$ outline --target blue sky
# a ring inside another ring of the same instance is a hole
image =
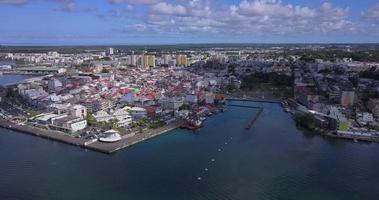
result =
[[[354,43],[379,42],[379,1],[374,0],[252,0],[0,0],[0,44],[29,44],[33,45],[44,44],[53,45],[94,44],[165,44],[188,43],[329,43]]]

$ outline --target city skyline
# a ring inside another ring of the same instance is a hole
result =
[[[36,45],[95,45],[128,44],[174,44],[197,43],[377,43],[379,34],[379,3],[373,0],[355,1],[348,1],[336,0],[332,1],[278,0],[226,0],[222,1],[200,0],[135,0],[96,0],[92,2],[75,0],[0,0],[0,21],[3,25],[0,31],[0,44],[21,45],[25,44]]]

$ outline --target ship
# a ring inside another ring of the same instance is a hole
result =
[[[202,121],[200,120],[188,120],[187,123],[182,126],[182,128],[185,128],[190,130],[194,130],[198,129],[202,127]]]

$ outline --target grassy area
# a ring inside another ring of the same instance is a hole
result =
[[[338,130],[343,131],[348,131],[349,129],[349,123],[347,122],[341,122],[339,125],[339,126]]]

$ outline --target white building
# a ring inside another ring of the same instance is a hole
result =
[[[144,108],[138,107],[134,107],[129,110],[129,111],[133,118],[138,119],[139,119],[143,118],[147,116],[147,110]]]
[[[118,120],[118,124],[120,127],[129,126],[132,122],[132,117],[128,110],[128,107],[126,107],[114,111],[112,116]]]
[[[169,97],[165,97],[161,99],[160,98],[160,103],[163,109],[172,110],[177,110],[182,106],[184,102],[183,98]]]
[[[99,111],[95,114],[93,115],[95,118],[97,122],[106,122],[112,119],[114,119],[114,117],[106,112],[107,111],[102,110],[100,111]]]
[[[66,131],[75,132],[85,129],[87,126],[87,121],[83,119],[71,116],[67,116],[69,117],[66,117],[54,120],[53,125],[52,127],[62,131]]]
[[[79,105],[75,105],[71,107],[70,110],[70,114],[73,116],[78,117],[82,119],[85,119],[87,116],[87,110],[85,106]]]

